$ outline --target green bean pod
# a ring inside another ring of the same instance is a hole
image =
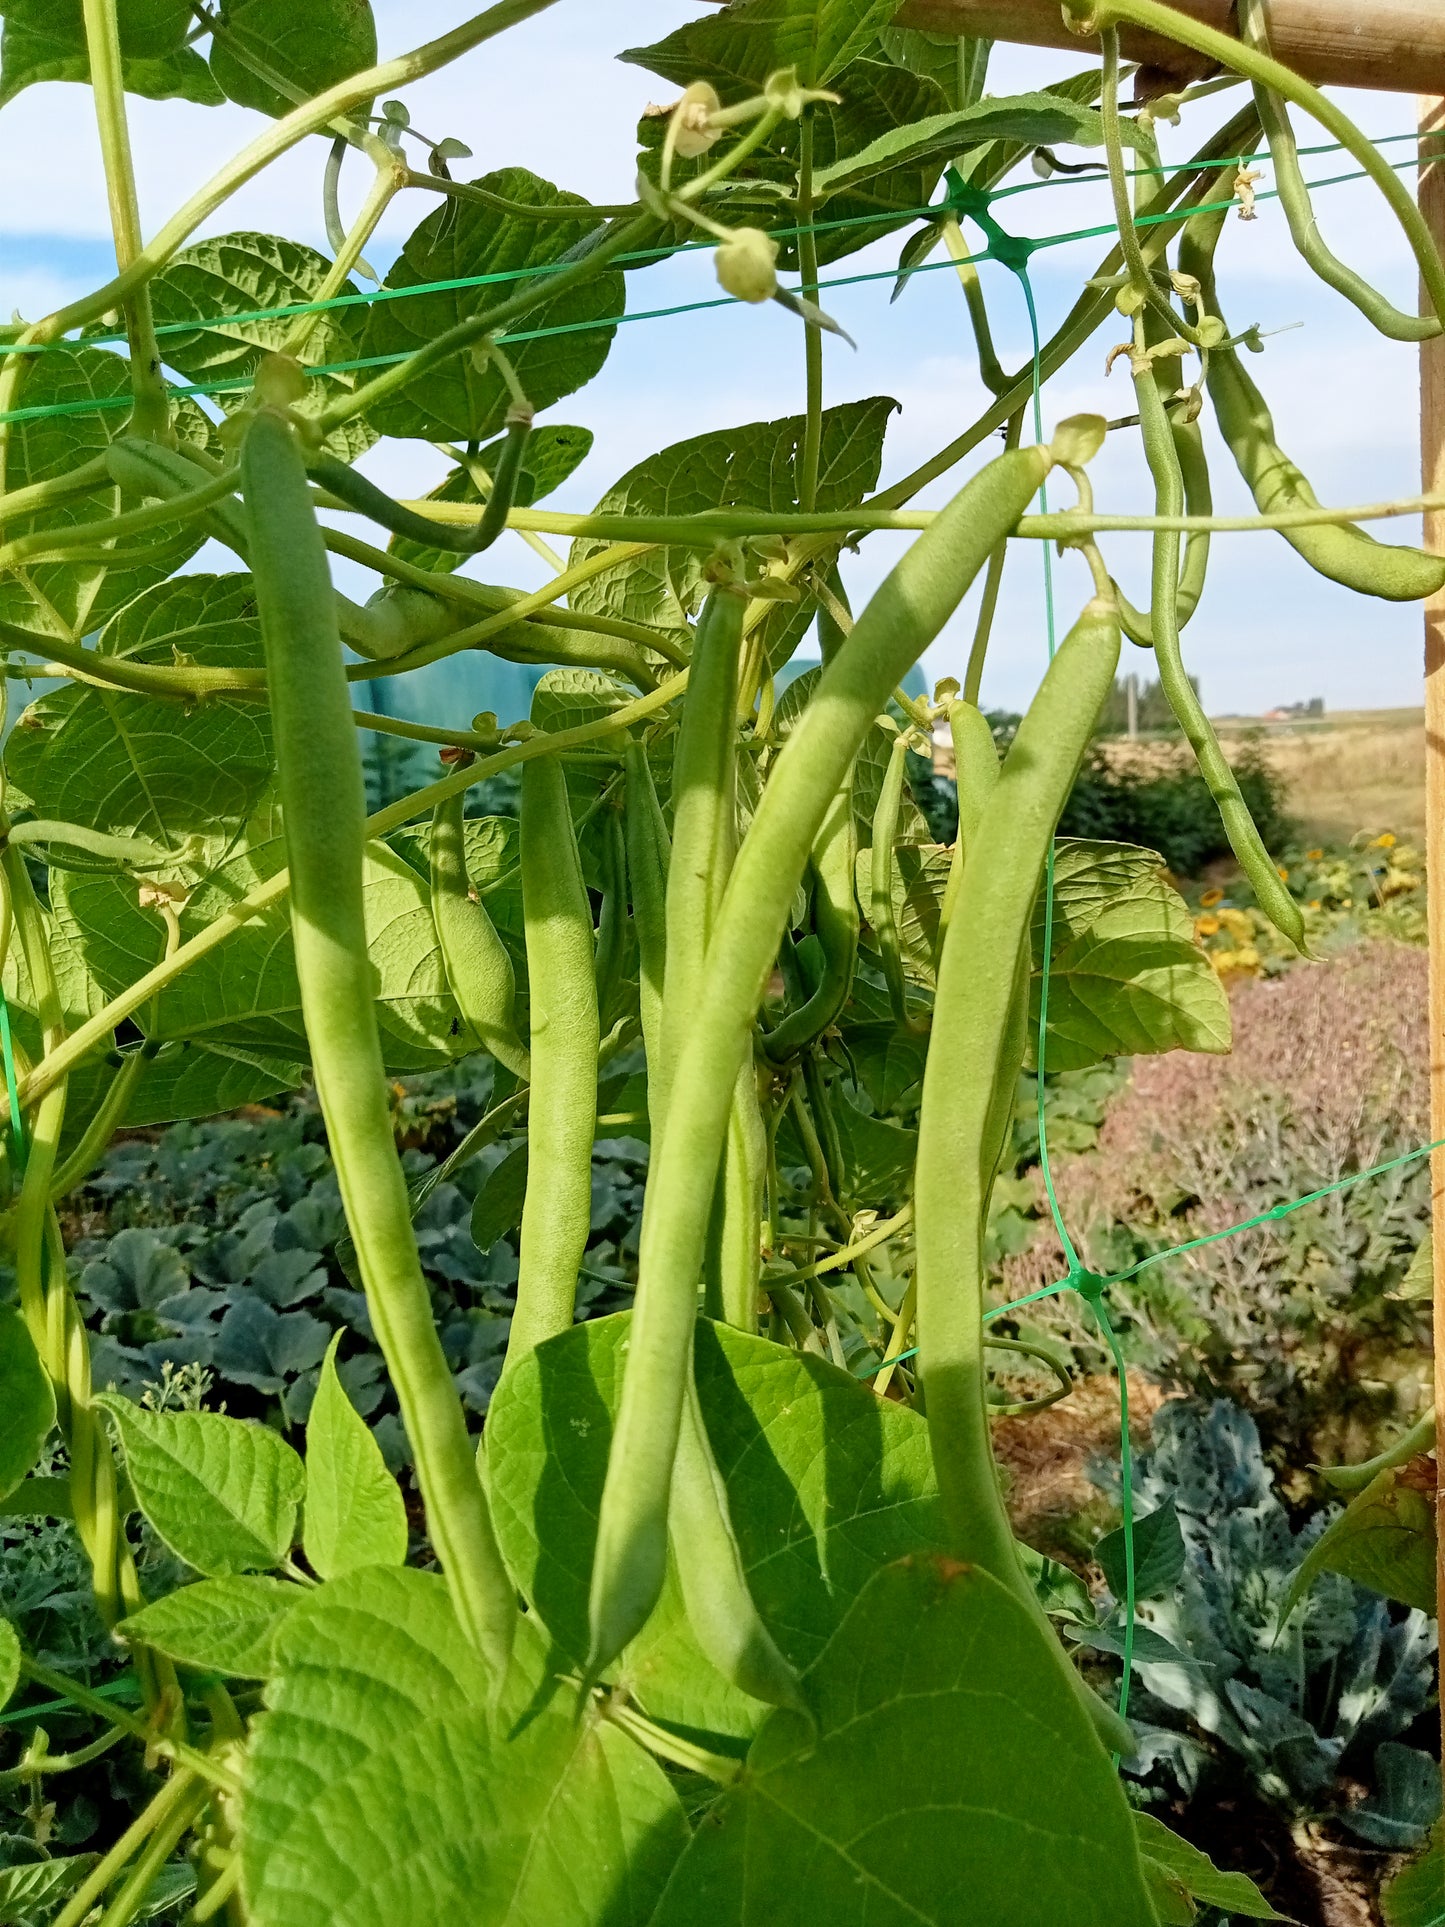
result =
[[[396,1391],[413,1453],[432,1538],[462,1627],[494,1669],[498,1688],[507,1669],[517,1614],[516,1594],[500,1557],[451,1372],[440,1344],[413,1233],[407,1188],[394,1142],[376,1020],[363,903],[365,808],[361,764],[325,547],[315,518],[299,442],[286,417],[263,407],[248,426],[241,467],[268,681],[288,861],[295,961],[315,1079],[371,1318]]]
[[[895,873],[895,845],[906,771],[907,736],[901,731],[895,736],[873,816],[870,858],[870,900],[869,919],[881,961],[895,1024],[906,1028],[910,1022],[893,889]]]
[[[949,704],[948,719],[954,755],[958,811],[958,829],[940,913],[935,957],[939,959],[961,885],[965,860],[975,839],[988,802],[998,781],[1000,764],[991,726],[976,704],[963,698]]]
[[[1202,433],[1198,422],[1184,423],[1171,414],[1170,424],[1184,487],[1184,511],[1190,515],[1209,516],[1213,514],[1213,491]],[[1197,610],[1206,583],[1212,538],[1208,531],[1192,531],[1185,539],[1176,595],[1177,622],[1181,629],[1187,626]],[[1124,634],[1140,648],[1154,647],[1154,627],[1151,613],[1139,611],[1114,585]]]
[[[627,958],[627,846],[619,800],[604,809],[602,824],[602,906],[597,917],[597,953],[592,973],[597,983],[597,1013],[605,1031],[616,1015]]]
[[[823,958],[823,974],[805,1002],[785,1016],[773,1031],[763,1034],[762,1043],[769,1059],[778,1064],[806,1048],[836,1020],[850,995],[857,958],[861,922],[857,898],[857,833],[853,807],[853,782],[850,774],[838,791],[815,840],[808,860],[813,880],[813,926]]]
[[[1016,1047],[1019,970],[1055,829],[1117,669],[1121,633],[1113,604],[1095,600],[1061,645],[1023,722],[978,824],[940,966],[930,1049],[924,1080],[915,1186],[918,1333],[929,1430],[951,1552],[980,1565],[1032,1603],[1032,1590],[1018,1563],[995,1472],[988,1432],[983,1334],[984,1230],[997,1150],[998,1092]]]
[[[705,1655],[726,1679],[762,1702],[807,1712],[795,1670],[779,1650],[758,1614],[749,1590],[731,1520],[726,1488],[715,1462],[689,1373],[671,1490],[670,1515],[674,1556],[689,1623]]]
[[[778,758],[736,862],[708,950],[706,979],[675,1072],[664,1139],[653,1164],[644,1211],[636,1303],[625,1377],[604,1490],[592,1580],[590,1669],[597,1673],[632,1638],[651,1612],[665,1577],[668,1503],[712,1193],[735,1084],[810,850],[871,726],[891,693],[949,618],[992,551],[1026,510],[1050,469],[1052,457],[1043,447],[998,456],[967,484],[895,565],[822,675],[817,690]]]
[[[767,1135],[762,1116],[754,1065],[748,1060],[739,1071],[729,1116],[722,1166],[719,1173],[710,1232],[704,1256],[704,1305],[709,1315],[749,1333],[756,1333],[761,1271],[760,1231],[767,1172]]]
[[[673,831],[667,882],[667,964],[662,1026],[664,1103],[668,1102],[676,1065],[703,994],[706,955],[737,843],[736,705],[745,598],[729,586],[712,589],[698,622],[693,659],[673,764]]]
[[[565,777],[560,760],[548,755],[523,765],[520,858],[529,993],[531,1086],[528,1123],[529,1169],[522,1219],[516,1301],[506,1356],[509,1367],[545,1339],[570,1329],[574,1318],[577,1281],[591,1225],[591,1160],[595,1125],[600,1027],[595,978],[592,913],[579,858]]]
[[[1286,887],[1264,843],[1183,662],[1175,604],[1178,583],[1180,538],[1176,531],[1160,531],[1154,538],[1152,629],[1160,684],[1209,788],[1234,853],[1255,892],[1259,906],[1282,933],[1303,952],[1306,948],[1303,914]],[[1167,516],[1179,515],[1184,490],[1171,430],[1153,368],[1140,368],[1135,377],[1146,457],[1155,482],[1158,513]]]
[[[626,753],[626,786],[624,820],[629,890],[640,965],[640,1011],[648,1074],[648,1105],[653,1142],[660,1141],[665,1106],[662,1097],[662,1017],[666,961],[666,898],[670,845],[666,824],[659,804],[645,745],[630,741]]]
[[[1277,444],[1271,411],[1234,348],[1221,346],[1210,351],[1207,385],[1221,432],[1262,514],[1321,506],[1305,476]],[[1285,539],[1317,573],[1361,594],[1402,602],[1429,599],[1445,587],[1445,558],[1411,547],[1383,543],[1350,524],[1280,530]],[[1187,226],[1179,257],[1181,269],[1201,281],[1208,313],[1218,314],[1212,261],[1225,216],[1198,216]]]
[[[459,793],[439,803],[433,812],[430,852],[431,908],[449,984],[463,1019],[482,1047],[523,1081],[530,1079],[528,1051],[515,1030],[515,969],[484,905],[472,892],[465,859],[464,796]]]
[[[396,534],[431,548],[468,555],[477,554],[491,546],[506,527],[521,472],[531,424],[531,413],[508,415],[506,437],[486,505],[474,530],[464,531],[405,508],[345,462],[319,451],[307,463],[317,483],[343,504]]]

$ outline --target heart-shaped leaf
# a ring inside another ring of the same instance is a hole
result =
[[[327,1352],[306,1427],[306,1492],[303,1545],[309,1564],[324,1579],[336,1578],[365,1565],[403,1565],[407,1554],[408,1532],[405,1502],[373,1436],[349,1400],[337,1374],[335,1360],[341,1334],[337,1332]]]
[[[271,1672],[273,1638],[286,1615],[304,1595],[299,1586],[257,1575],[238,1575],[226,1578],[208,1579],[183,1587],[129,1616],[116,1627],[119,1637],[158,1649],[183,1664],[233,1677],[264,1678]]]

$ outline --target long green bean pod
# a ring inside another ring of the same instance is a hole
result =
[[[1171,413],[1170,424],[1183,483],[1185,512],[1190,515],[1208,516],[1213,514],[1213,491],[1202,432],[1198,422],[1186,422]],[[1208,531],[1193,531],[1185,538],[1175,600],[1176,620],[1183,630],[1196,612],[1206,584],[1212,538]],[[1114,585],[1123,632],[1135,644],[1146,649],[1154,646],[1153,616],[1136,608]]]
[[[993,1463],[988,1429],[983,1335],[984,1231],[996,1149],[996,1094],[1016,1018],[1019,967],[1055,828],[1116,672],[1121,637],[1113,604],[1095,600],[1061,645],[1023,722],[978,825],[940,965],[930,1051],[924,1081],[915,1187],[918,1331],[929,1431],[951,1551],[981,1565],[1030,1602],[1033,1592],[1019,1566]]]
[[[528,1052],[517,1033],[515,1021],[515,971],[484,905],[471,889],[465,858],[464,795],[459,793],[439,803],[433,813],[430,852],[431,907],[448,981],[464,1021],[485,1049],[524,1082],[531,1076]]]
[[[1176,609],[1181,539],[1177,531],[1159,531],[1154,537],[1152,627],[1160,684],[1209,788],[1235,856],[1254,890],[1260,907],[1275,925],[1301,951],[1306,947],[1303,914],[1283,883],[1276,865],[1266,848],[1183,662]],[[1174,439],[1152,363],[1136,364],[1135,381],[1146,457],[1154,480],[1158,514],[1175,517],[1181,512],[1184,492]]]
[[[1221,346],[1210,351],[1207,385],[1221,432],[1262,514],[1319,506],[1318,499],[1302,472],[1278,446],[1269,407],[1233,348]],[[1392,601],[1424,600],[1445,588],[1445,559],[1415,548],[1382,543],[1350,524],[1280,530],[1285,539],[1317,573],[1357,592]],[[1180,267],[1200,281],[1209,313],[1219,314],[1212,261],[1226,216],[1216,213],[1191,220],[1180,248]]]
[[[313,477],[330,495],[396,534],[433,548],[472,556],[490,547],[506,527],[521,472],[531,425],[531,410],[508,412],[506,436],[484,510],[473,530],[467,531],[435,521],[401,505],[352,467],[325,453],[316,453],[307,463]]]
[[[1035,448],[1000,455],[967,484],[895,566],[820,679],[817,690],[779,757],[732,873],[707,956],[707,980],[676,1068],[663,1144],[654,1162],[643,1219],[638,1288],[627,1366],[602,1503],[591,1593],[592,1671],[608,1663],[647,1620],[665,1577],[667,1509],[712,1192],[735,1083],[810,849],[866,735],[891,693],[956,608],[988,556],[1029,505],[1052,465],[1048,450]]]
[[[806,1711],[796,1672],[777,1647],[752,1601],[732,1525],[726,1488],[715,1462],[689,1373],[672,1483],[670,1508],[675,1561],[689,1623],[704,1653],[729,1682],[764,1702]]]
[[[600,1029],[595,978],[592,915],[576,843],[565,775],[559,759],[545,756],[523,766],[520,857],[529,992],[531,1088],[528,1125],[529,1169],[522,1219],[516,1303],[507,1350],[507,1365],[573,1324],[577,1281],[591,1223],[591,1162],[595,1120]]]
[[[805,1001],[761,1039],[768,1058],[778,1064],[807,1047],[838,1018],[850,993],[858,953],[860,920],[857,896],[857,832],[853,807],[853,784],[851,773],[839,790],[823,822],[808,859],[813,881],[813,926],[823,958],[823,974]]]
[[[662,1016],[666,961],[666,897],[670,844],[644,743],[630,741],[626,753],[625,829],[630,901],[639,954],[640,977],[639,990],[641,1020],[648,1071],[648,1104],[653,1141],[660,1140],[664,1110],[661,1075],[662,1049]]]
[[[714,1201],[713,1217],[704,1257],[704,1304],[708,1314],[750,1334],[756,1331],[761,1271],[760,1231],[767,1172],[767,1135],[762,1116],[754,1063],[748,1059],[738,1072]]]
[[[673,759],[673,832],[667,883],[667,969],[662,1028],[664,1101],[668,1103],[677,1060],[703,994],[705,957],[737,846],[736,714],[740,650],[746,606],[745,597],[726,584],[711,590],[697,626],[692,667]]]
[[[1253,93],[1274,168],[1274,182],[1294,246],[1314,274],[1350,302],[1381,333],[1396,341],[1417,342],[1433,339],[1442,332],[1439,317],[1405,313],[1332,252],[1320,232],[1285,101],[1271,89],[1256,80]],[[1259,0],[1236,0],[1242,42],[1267,56],[1271,52],[1264,7]]]
[[[961,884],[965,861],[979,830],[985,808],[998,782],[1000,764],[992,730],[986,718],[972,700],[960,699],[949,704],[948,719],[953,748],[958,809],[958,828],[940,913],[936,957],[940,957]]]
[[[598,923],[594,971],[599,1018],[603,1029],[608,1029],[618,1013],[616,1008],[623,984],[627,939],[627,909],[628,897],[625,837],[620,798],[604,807],[602,830],[603,893]]]
[[[869,919],[882,965],[895,1024],[905,1028],[910,1021],[894,897],[895,845],[905,777],[908,741],[906,732],[900,731],[894,738],[874,813],[871,842]]]
[[[288,859],[295,959],[316,1084],[374,1328],[391,1376],[412,1447],[431,1534],[459,1620],[501,1681],[507,1669],[517,1613],[516,1593],[502,1563],[455,1388],[438,1336],[413,1234],[407,1189],[393,1137],[374,1007],[362,892],[365,809],[361,765],[324,542],[315,519],[298,436],[284,415],[264,406],[247,427],[241,466],[264,648]]]

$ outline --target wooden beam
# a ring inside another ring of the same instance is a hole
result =
[[[1430,956],[1429,1021],[1432,1139],[1445,1138],[1445,596],[1444,592],[1425,606],[1425,698],[1426,720],[1427,907]],[[1445,341],[1445,336],[1421,345],[1422,472],[1428,493],[1445,488]],[[1437,1150],[1432,1157],[1432,1216],[1434,1243],[1434,1375],[1436,1420],[1445,1426],[1445,1150]],[[1421,170],[1419,198],[1437,240],[1445,246],[1445,99],[1425,95],[1420,102],[1420,128],[1441,138],[1421,148],[1422,159],[1432,153],[1439,157]],[[1437,1479],[1437,1609],[1445,1616],[1445,1483]],[[1426,517],[1425,542],[1435,552],[1445,552],[1445,511]],[[1444,1431],[1437,1445],[1437,1466],[1445,1449]],[[1442,1719],[1445,1723],[1445,1698],[1442,1694]]]
[[[1268,22],[1272,50],[1279,59],[1315,84],[1445,95],[1445,4],[1440,0],[1268,0]],[[1083,52],[1096,44],[1073,34],[1063,21],[1059,0],[906,0],[897,24],[945,34],[965,34]],[[1122,27],[1122,51],[1164,81],[1175,85],[1204,77],[1212,69],[1200,56],[1152,34]],[[1232,0],[1171,0],[1179,11],[1225,32],[1234,33]]]

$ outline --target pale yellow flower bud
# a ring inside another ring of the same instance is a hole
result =
[[[777,243],[759,228],[745,227],[733,231],[717,248],[715,257],[717,278],[724,290],[738,299],[752,303],[759,303],[771,299],[777,288],[775,265],[778,252]]]

